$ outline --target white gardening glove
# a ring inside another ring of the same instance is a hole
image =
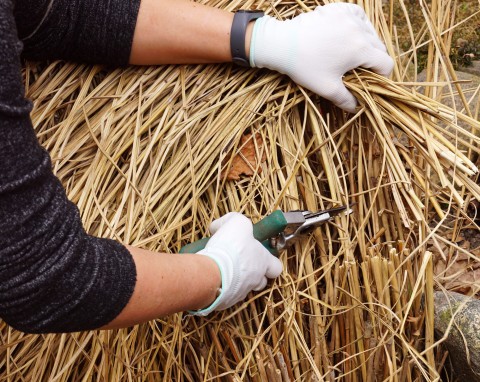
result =
[[[354,112],[357,103],[355,97],[345,88],[341,77],[348,71],[358,67],[369,68],[380,74],[387,76],[393,71],[394,61],[386,52],[385,46],[380,40],[362,8],[358,5],[345,3],[334,3],[323,6],[319,6],[312,12],[302,14],[290,20],[280,21],[268,16],[260,17],[254,24],[250,47],[250,66],[255,67],[265,67],[286,74],[297,83],[309,89],[347,111]]]
[[[215,310],[223,310],[243,300],[251,290],[258,291],[264,289],[267,284],[267,278],[276,278],[282,273],[282,264],[279,259],[274,256],[258,241],[253,236],[253,230],[251,221],[240,213],[229,213],[211,223],[210,231],[213,235],[209,240],[205,248],[197,253],[212,258],[217,264],[221,273],[222,285],[220,294],[216,300],[208,307],[199,311],[191,311],[192,314],[204,316]]]

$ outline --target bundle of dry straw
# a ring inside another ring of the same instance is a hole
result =
[[[392,81],[360,69],[345,80],[362,104],[357,114],[349,116],[277,74],[222,65],[199,66],[135,67],[114,70],[56,62],[44,68],[28,63],[24,72],[28,96],[36,101],[32,117],[41,143],[50,151],[56,171],[71,198],[79,207],[88,232],[158,251],[175,252],[186,243],[206,235],[209,222],[227,212],[240,211],[256,221],[274,210],[319,209],[355,203],[355,214],[337,218],[281,255],[285,272],[263,292],[252,294],[243,304],[203,319],[178,314],[126,330],[43,336],[24,335],[0,323],[0,381],[314,381],[439,380],[445,359],[433,332],[433,289],[441,287],[433,273],[433,257],[463,250],[442,233],[454,217],[450,239],[472,222],[467,213],[469,202],[480,197],[473,160],[480,153],[479,124],[447,58],[452,32],[461,20],[455,20],[455,3],[448,0],[434,0],[428,5],[420,1],[426,24],[418,31],[411,29],[411,50],[399,54],[393,9],[401,10],[408,23],[408,13],[402,0],[383,5],[380,1],[359,2],[369,14],[397,64]],[[252,176],[229,182],[220,176],[240,147],[242,134],[253,134],[258,154],[266,158]],[[259,8],[281,19],[315,8],[317,2],[212,2],[208,4],[228,9]],[[420,88],[414,69],[418,47],[429,45],[427,80]],[[443,98],[457,94],[463,101],[462,111],[444,105]]]

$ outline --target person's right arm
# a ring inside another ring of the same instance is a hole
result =
[[[253,236],[251,221],[238,214],[228,215],[212,224],[212,237],[206,248],[199,254],[159,254],[131,247],[127,248],[116,241],[89,236],[84,230],[77,207],[68,200],[60,182],[53,174],[49,155],[40,145],[35,135],[29,115],[31,104],[24,96],[20,67],[21,44],[18,40],[10,1],[0,3],[0,119],[0,317],[19,330],[36,333],[63,332],[124,327],[176,312],[206,308],[198,314],[204,314],[215,309],[224,309],[243,299],[250,290],[266,286],[266,277],[277,277],[281,271],[281,264]]]
[[[11,0],[0,2],[0,119],[0,317],[19,330],[36,333],[65,332],[102,328],[124,327],[185,309],[196,310],[203,308],[198,314],[205,314],[213,310],[224,309],[243,299],[250,290],[266,287],[266,277],[277,277],[281,271],[281,263],[253,238],[252,226],[249,220],[238,214],[228,215],[212,223],[212,237],[206,249],[195,255],[161,254],[124,246],[116,241],[94,237],[84,232],[78,209],[68,200],[60,182],[52,172],[50,157],[37,140],[29,115],[31,103],[25,99],[21,76],[20,57],[22,45],[18,39]],[[129,41],[115,46],[116,56],[121,58]],[[215,298],[220,286],[221,294]]]
[[[194,255],[185,256],[147,253],[134,248],[128,248],[117,242],[88,235],[83,228],[78,209],[67,198],[61,183],[52,172],[50,157],[37,141],[29,115],[32,103],[25,99],[21,75],[20,54],[22,46],[17,37],[12,11],[12,2],[0,1],[0,274],[0,317],[15,328],[27,332],[39,333],[79,331],[104,327],[123,312],[115,326],[126,326],[180,310],[202,308],[211,303],[220,284],[219,269],[214,261],[206,256]]]
[[[205,248],[195,254],[171,255],[153,253],[145,250],[129,247],[135,261],[137,270],[137,281],[133,295],[126,307],[113,321],[104,327],[106,329],[122,327],[172,313],[187,310],[196,315],[206,315],[215,310],[224,310],[243,300],[251,290],[259,291],[265,288],[268,278],[276,278],[282,271],[282,262],[267,251],[260,242],[254,239],[252,222],[240,213],[229,213],[211,223],[210,231],[213,235],[209,240]]]
[[[84,232],[78,209],[68,200],[61,184],[52,172],[50,157],[37,140],[30,118],[31,103],[25,99],[21,73],[20,56],[22,45],[18,39],[11,0],[2,0],[0,6],[0,317],[16,328],[28,332],[64,332],[91,329],[104,325],[114,319],[128,302],[133,292],[136,276],[135,265],[129,251],[121,244],[111,240],[95,238]]]

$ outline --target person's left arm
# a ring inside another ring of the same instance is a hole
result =
[[[18,31],[18,36],[24,45],[22,56],[27,59],[40,61],[45,60],[61,59],[94,64],[107,64],[113,66],[123,66],[129,63],[131,47],[140,4],[140,0],[16,0],[14,6],[14,16]]]
[[[14,12],[20,38],[24,44],[23,57],[34,60],[63,59],[100,64],[104,63],[116,66],[121,66],[129,64],[144,65],[231,62],[230,31],[234,14],[227,11],[186,0],[119,0],[115,1],[95,0],[17,0]],[[251,34],[252,24],[248,28]]]
[[[118,0],[114,1],[96,0],[17,0],[16,12],[21,38],[25,45],[24,56],[33,59],[57,58],[119,66],[130,63],[139,65],[231,62],[230,37],[234,13],[186,0]],[[393,68],[394,63],[362,8],[357,5],[348,3],[332,3],[283,21],[266,16],[249,23],[245,35],[245,54],[252,67],[263,67],[286,74],[297,83],[326,98],[345,110],[353,112],[357,101],[343,84],[342,78],[345,73],[359,66],[371,69],[383,75],[389,75]],[[35,9],[43,9],[30,19],[31,2],[42,4]]]

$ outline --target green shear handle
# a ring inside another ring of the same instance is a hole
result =
[[[270,238],[276,237],[279,234],[284,231],[288,224],[283,212],[281,210],[277,210],[268,215],[258,222],[253,225],[253,236],[264,245],[272,254],[277,255],[278,251],[270,245]],[[195,253],[203,249],[204,249],[210,238],[207,237],[184,246],[180,249],[180,253]]]

